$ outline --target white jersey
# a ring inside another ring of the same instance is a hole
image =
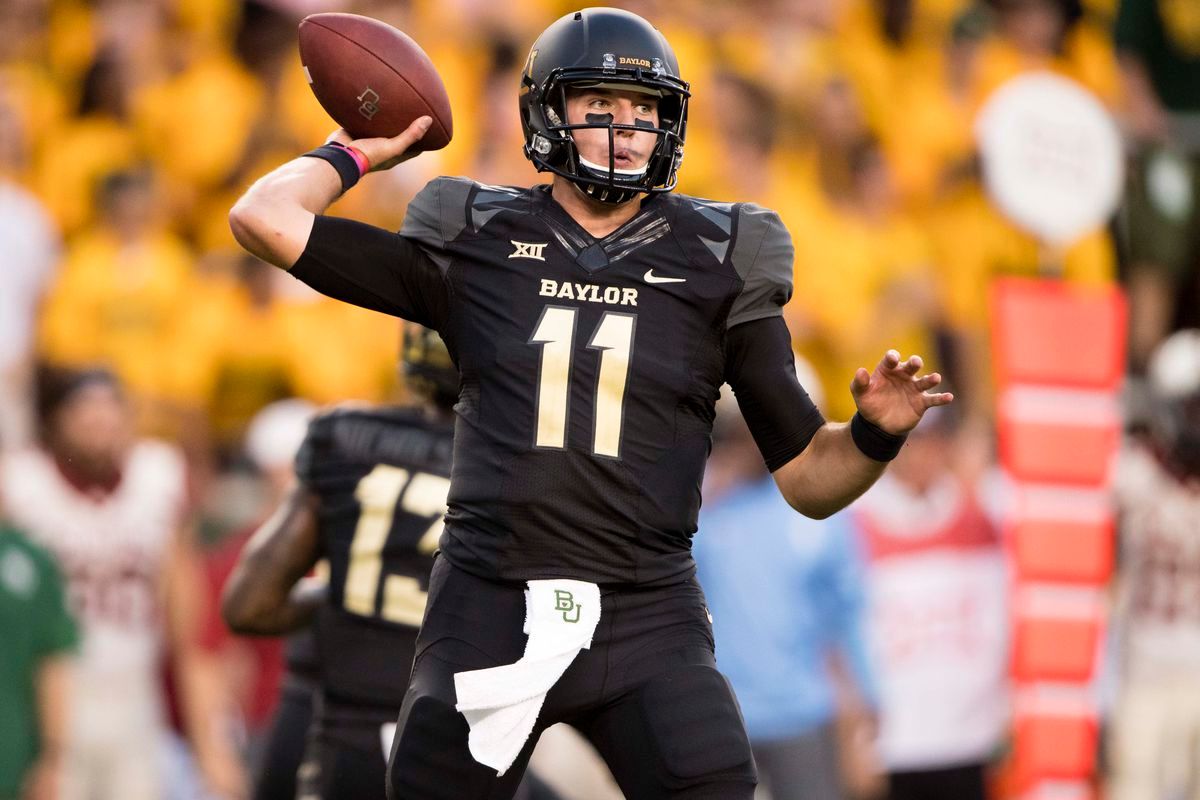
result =
[[[1121,520],[1122,570],[1120,611],[1124,662],[1131,676],[1151,679],[1182,673],[1196,675],[1200,669],[1200,479],[1187,484],[1170,474],[1148,449],[1132,443],[1123,450],[1119,460],[1115,488]]]
[[[0,469],[0,490],[7,516],[32,538],[54,553],[66,580],[72,608],[80,624],[82,635],[80,667],[92,676],[130,674],[144,675],[158,671],[162,642],[161,577],[170,542],[178,527],[185,503],[185,465],[177,450],[159,441],[141,441],[130,452],[119,484],[110,495],[92,496],[80,491],[63,476],[51,456],[40,450],[25,450],[6,455]]]
[[[949,476],[942,479],[925,495],[920,497],[886,473],[851,509],[868,558],[868,632],[880,679],[880,754],[889,770],[897,771],[935,768],[986,760],[1003,735],[1008,720],[1006,567],[997,531],[978,498]]]

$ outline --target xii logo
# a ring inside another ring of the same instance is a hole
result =
[[[518,258],[526,258],[545,262],[543,252],[548,243],[527,243],[510,240],[511,243],[515,248],[514,252],[508,256],[509,259]]]
[[[555,590],[555,612],[562,612],[564,621],[570,623],[576,623],[580,620],[581,605],[575,603],[571,592],[563,590]],[[574,611],[574,617],[569,617],[570,611]]]
[[[381,98],[376,92],[368,87],[356,98],[361,104],[358,109],[359,113],[369,121],[378,113],[379,109],[378,104]]]

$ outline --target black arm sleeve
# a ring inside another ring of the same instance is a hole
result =
[[[426,252],[415,243],[396,233],[352,220],[317,215],[304,252],[290,270],[291,274],[322,294],[363,307],[416,322],[440,330],[448,315],[449,290],[439,268]]]
[[[777,316],[747,322],[732,328],[727,332],[725,381],[733,388],[743,416],[770,471],[774,472],[804,451],[825,420],[796,377],[789,332],[783,318]]]

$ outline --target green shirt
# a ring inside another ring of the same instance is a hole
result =
[[[1155,89],[1166,108],[1174,112],[1200,112],[1200,0],[1122,0],[1115,25],[1115,38],[1117,49],[1138,57],[1145,66]]]
[[[38,755],[38,732],[35,681],[38,668],[43,660],[72,650],[78,643],[77,628],[67,608],[61,576],[52,557],[15,530],[0,524],[0,798],[16,797],[26,772]]]

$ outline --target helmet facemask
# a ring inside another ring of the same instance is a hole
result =
[[[525,149],[526,155],[540,171],[548,171],[567,178],[589,197],[603,203],[622,204],[640,193],[651,194],[670,191],[675,188],[683,153],[689,92],[686,83],[663,72],[659,69],[606,69],[567,68],[553,70],[541,88],[526,75],[522,80],[522,112],[529,135]],[[659,121],[657,128],[640,119],[631,124],[616,124],[610,115],[589,115],[585,121],[569,124],[566,115],[568,91],[599,87],[651,94],[657,98]],[[617,130],[656,135],[656,140],[645,166],[637,169],[624,169],[616,166]],[[608,137],[608,163],[592,163],[581,156],[573,132],[584,129],[605,130]]]

